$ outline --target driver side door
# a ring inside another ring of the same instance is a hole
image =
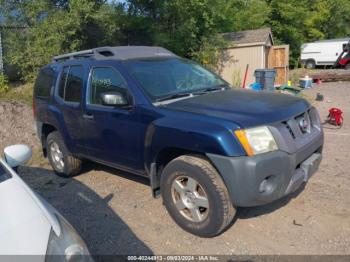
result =
[[[142,150],[140,149],[141,139],[139,116],[133,106],[123,107],[108,106],[103,104],[101,94],[108,92],[117,92],[132,95],[129,90],[127,83],[116,66],[100,66],[98,67],[92,67],[90,70],[88,85],[86,91],[86,104],[83,117],[85,122],[83,131],[86,139],[85,146],[88,153],[88,157],[96,161],[104,163],[108,165],[137,172],[142,170],[142,166],[140,159]]]

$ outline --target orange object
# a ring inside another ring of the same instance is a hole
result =
[[[253,156],[254,154],[253,150],[250,145],[246,136],[246,134],[244,130],[237,130],[234,132],[241,144],[245,150],[248,156]]]
[[[249,67],[249,64],[247,64],[244,77],[242,88],[244,89],[246,84],[246,80]]]

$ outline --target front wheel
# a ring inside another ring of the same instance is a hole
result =
[[[186,155],[172,160],[165,168],[162,173],[161,182],[161,190],[164,203],[170,215],[179,226],[192,234],[204,237],[212,237],[222,233],[232,221],[236,211],[233,206],[226,187],[220,176],[210,162],[201,157]]]

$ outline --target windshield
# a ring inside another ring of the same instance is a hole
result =
[[[189,60],[174,58],[161,59],[147,59],[129,60],[127,63],[127,67],[131,75],[138,81],[141,86],[147,93],[154,102],[170,95],[191,93],[201,91],[208,90],[212,88],[226,87],[228,84],[216,75],[205,69],[199,65]]]

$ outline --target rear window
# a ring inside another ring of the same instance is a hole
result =
[[[59,87],[58,94],[63,100],[67,102],[80,103],[81,99],[82,92],[83,86],[83,81],[84,71],[82,66],[72,66],[68,67],[64,67],[61,75]]]
[[[48,67],[44,68],[40,71],[35,83],[35,89],[34,87],[35,92],[35,96],[41,98],[46,98],[50,96],[52,87],[54,83],[55,72],[54,71],[51,67]]]

